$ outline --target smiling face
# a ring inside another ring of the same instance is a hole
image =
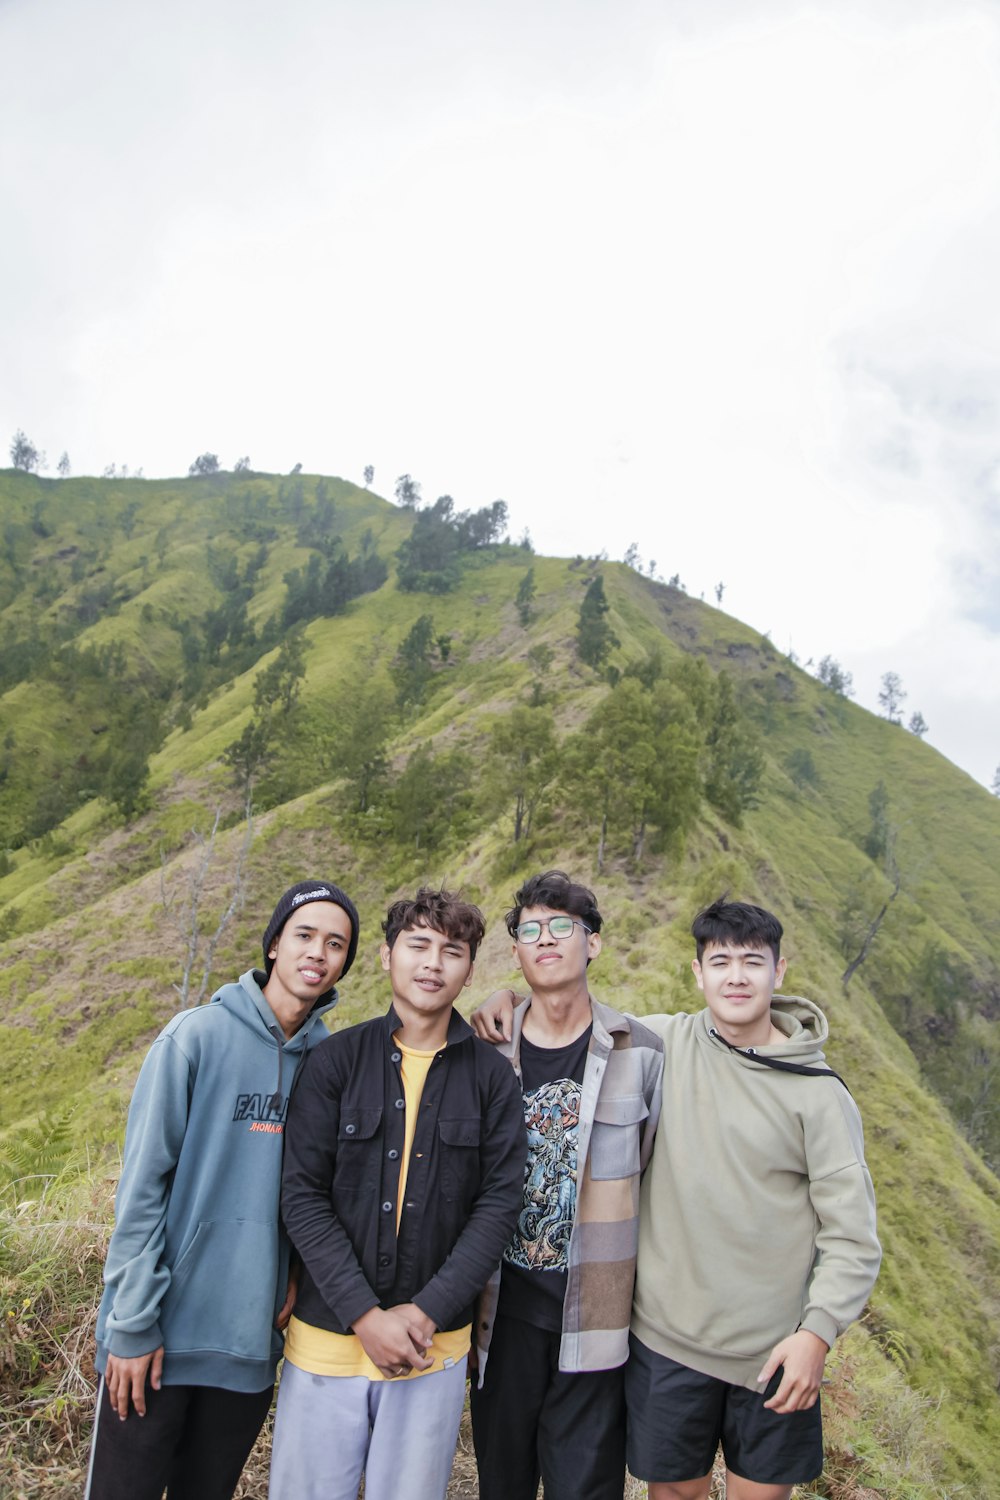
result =
[[[470,943],[418,923],[399,932],[391,946],[383,944],[381,950],[382,967],[390,976],[396,1012],[405,1029],[409,1021],[425,1022],[440,1018],[446,1024],[453,1003],[463,987],[471,983],[473,971]]]
[[[290,917],[270,946],[268,953],[273,965],[263,992],[280,1020],[297,1008],[307,1013],[321,996],[334,986],[344,967],[352,934],[351,920],[346,911],[337,904],[326,901],[311,901]]]
[[[718,1032],[728,1041],[738,1046],[766,1045],[771,1038],[770,1006],[774,990],[779,987],[785,971],[786,961],[783,957],[776,962],[770,947],[760,948],[737,944],[712,944],[705,947],[701,961],[693,960],[692,968]]]
[[[533,992],[582,985],[586,987],[587,962],[601,952],[601,938],[599,933],[588,933],[580,919],[570,913],[539,906],[522,908],[519,914],[519,926],[533,921],[543,924],[538,940],[530,944],[515,940],[513,950],[515,962],[522,971]],[[552,936],[547,919],[557,916],[569,917],[574,923],[571,934],[561,938]]]

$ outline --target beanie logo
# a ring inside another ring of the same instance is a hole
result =
[[[332,898],[332,893],[327,887],[320,887],[315,889],[299,893],[293,897],[291,903],[293,907],[308,901],[323,897],[327,897]]]

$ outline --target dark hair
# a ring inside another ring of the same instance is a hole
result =
[[[758,906],[743,902],[729,902],[727,893],[700,911],[694,920],[691,930],[696,942],[697,958],[701,960],[706,947],[713,944],[721,945],[740,944],[755,948],[770,948],[776,963],[780,956],[780,944],[783,933],[782,924],[775,915]]]
[[[600,932],[602,920],[593,891],[573,881],[563,871],[551,870],[529,878],[514,895],[514,905],[505,916],[506,927],[512,938],[516,938],[516,933],[523,909],[529,907],[544,907],[559,912],[565,912],[582,920],[592,932]]]
[[[400,932],[423,926],[455,940],[467,942],[473,959],[485,933],[485,923],[480,909],[452,892],[421,887],[413,899],[401,899],[392,904],[382,925],[386,942],[390,950]]]

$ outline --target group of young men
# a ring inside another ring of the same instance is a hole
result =
[[[505,920],[527,994],[500,990],[466,1022],[455,1008],[486,930],[479,909],[448,892],[425,889],[389,907],[380,954],[393,997],[386,1016],[330,1034],[323,1021],[358,951],[358,911],[333,882],[303,881],[282,895],[263,936],[263,964],[166,1026],[144,1062],[133,1098],[97,1333],[98,1400],[86,1500],[220,1500],[229,1500],[268,1412],[281,1357],[269,1500],[356,1500],[363,1476],[366,1500],[444,1500],[470,1371],[472,1427],[482,1500],[534,1500],[541,1479],[546,1500],[622,1500],[626,1462],[655,1500],[705,1500],[721,1441],[730,1500],[782,1500],[823,1468],[818,1392],[828,1348],[864,1307],[881,1258],[859,1115],[844,1082],[824,1064],[825,1018],[810,1001],[777,995],[784,971],[779,920],[757,906],[721,899],[696,917],[694,972],[706,1009],[637,1019],[593,998],[587,968],[601,951],[602,918],[592,892],[556,870],[526,880]]]

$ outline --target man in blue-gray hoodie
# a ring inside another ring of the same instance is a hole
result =
[[[283,1128],[291,1085],[304,1055],[328,1034],[321,1018],[338,1000],[334,984],[349,970],[358,946],[358,916],[352,901],[333,883],[310,879],[283,894],[263,936],[264,966],[221,988],[207,1005],[180,1013],[157,1038],[142,1067],[130,1107],[123,1168],[97,1326],[97,1368],[101,1375],[86,1500],[161,1500],[164,1491],[183,1500],[230,1500],[270,1405],[282,1335],[295,1297],[289,1275],[289,1245],[278,1220]]]

